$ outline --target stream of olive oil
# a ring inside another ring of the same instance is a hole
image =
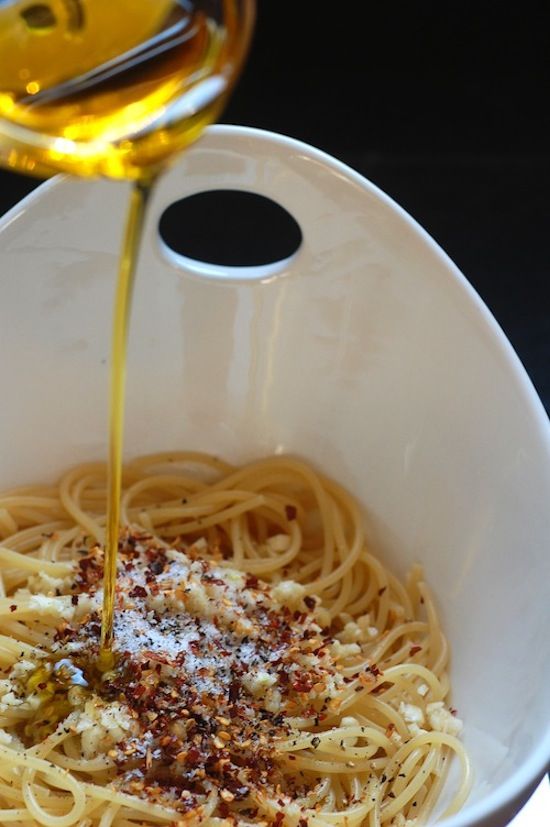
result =
[[[127,343],[134,279],[147,203],[153,182],[144,179],[133,184],[120,262],[114,306],[111,354],[110,385],[108,477],[107,502],[107,519],[103,586],[104,590],[100,650],[100,667],[108,671],[114,665],[112,652],[114,609],[120,518],[120,503],[122,483],[122,462],[125,400]]]

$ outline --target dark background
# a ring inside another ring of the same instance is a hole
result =
[[[462,270],[491,309],[517,351],[547,407],[550,411],[550,316],[546,285],[550,275],[549,230],[550,154],[550,3],[514,3],[509,8],[497,2],[350,2],[326,3],[303,0],[259,0],[258,26],[247,69],[222,120],[271,129],[303,140],[327,151],[363,173],[401,204],[429,231]],[[0,172],[0,213],[6,210],[34,186],[37,182]]]

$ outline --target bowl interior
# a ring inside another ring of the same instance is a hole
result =
[[[301,454],[347,486],[365,505],[372,545],[399,574],[420,560],[436,594],[452,649],[453,700],[466,724],[465,740],[475,765],[476,781],[469,807],[448,824],[500,823],[511,799],[523,797],[550,755],[550,738],[543,725],[550,718],[547,596],[550,476],[548,423],[521,366],[485,308],[443,253],[400,209],[365,180],[310,147],[264,133],[226,127],[213,129],[160,182],[150,210],[139,269],[130,342],[126,451],[128,455],[187,446],[242,460],[277,452]],[[0,385],[5,391],[0,409],[0,486],[51,478],[71,463],[105,457],[107,388],[112,294],[127,192],[123,185],[62,180],[45,185],[5,219],[0,231]],[[200,266],[169,256],[158,239],[158,220],[166,207],[181,196],[218,187],[254,191],[280,202],[299,222],[304,240],[297,254],[255,283],[242,283],[239,272],[200,273]]]

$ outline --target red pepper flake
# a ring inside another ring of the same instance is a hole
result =
[[[410,656],[412,656],[421,651],[422,651],[422,647],[419,645],[412,645],[409,652]]]
[[[17,609],[17,605],[15,604],[13,604],[9,606],[10,612],[15,612]]]
[[[134,721],[152,736],[151,743],[135,739],[118,746],[115,762],[125,790],[144,795],[156,803],[164,803],[165,795],[175,801],[182,827],[188,827],[188,817],[211,784],[218,789],[220,797],[216,815],[232,820],[256,818],[257,811],[250,807],[250,796],[262,788],[271,788],[277,807],[266,820],[280,827],[287,824],[285,810],[289,799],[277,785],[279,769],[273,755],[272,741],[282,734],[288,735],[288,713],[314,719],[317,728],[327,717],[328,699],[321,704],[313,694],[323,692],[326,664],[320,663],[303,666],[300,661],[302,655],[323,657],[333,640],[333,629],[319,630],[312,617],[319,600],[311,594],[305,597],[301,610],[273,606],[268,585],[253,574],[245,575],[246,588],[254,591],[251,617],[262,630],[262,645],[274,649],[275,659],[270,662],[277,675],[283,712],[275,714],[268,711],[246,691],[242,681],[248,667],[242,647],[255,642],[235,631],[237,641],[200,635],[201,620],[191,616],[186,622],[191,630],[195,622],[199,634],[185,654],[169,647],[164,653],[151,651],[152,639],[143,641],[123,654],[111,679],[100,688],[106,700],[118,699],[129,705]],[[122,539],[121,555],[126,574],[117,585],[121,612],[125,609],[124,598],[142,598],[170,589],[175,593],[176,577],[157,582],[160,571],[168,573],[172,564],[157,548],[154,539],[142,533]],[[87,580],[93,594],[103,566],[103,552],[97,547],[82,566],[76,593],[85,590]],[[200,563],[201,581],[225,589],[227,584],[201,555],[200,549],[190,553],[184,538],[178,538],[174,545]],[[147,614],[153,628],[176,634],[168,609]],[[215,670],[203,661],[215,650],[217,658],[227,660],[222,683],[217,686]],[[381,672],[374,663],[362,676],[370,691],[378,684]],[[96,613],[78,621],[89,638],[91,625],[99,635],[99,617]],[[123,776],[134,768],[141,770],[143,781],[122,781]],[[193,666],[197,684],[189,681],[186,666],[194,655],[198,662]],[[288,504],[284,512],[288,520],[297,519],[298,508]],[[312,733],[308,744],[312,750],[320,747],[320,736]],[[303,811],[297,814],[296,827],[309,827]],[[130,605],[133,610],[147,612],[142,600]],[[70,629],[66,634],[77,636],[78,631]],[[296,755],[289,755],[288,761],[296,761]]]
[[[146,687],[142,684],[138,684],[132,691],[132,694],[135,700],[141,697],[146,691]]]
[[[202,757],[200,750],[195,746],[191,746],[187,753],[186,759],[186,763],[191,766],[197,766],[200,764]]]
[[[258,589],[259,582],[257,576],[250,574],[246,576],[245,587],[249,589]]]
[[[71,601],[72,605],[74,606],[78,605],[79,599],[79,598],[78,594],[74,594],[73,596],[72,594]]]
[[[220,586],[227,586],[227,582],[221,579],[208,574],[204,574],[201,579],[205,582],[209,584]]]
[[[285,514],[288,521],[292,521],[296,519],[297,515],[297,510],[295,506],[291,505],[285,505]]]
[[[453,707],[449,707],[449,712],[454,716],[456,716],[458,714],[458,710],[457,709]]]
[[[292,683],[292,687],[296,692],[301,693],[307,693],[312,690],[314,681],[310,677],[306,675],[301,675],[296,678]]]
[[[143,597],[141,598],[147,597],[147,592],[145,588],[141,586],[137,585],[128,593],[130,598],[139,597]]]
[[[308,820],[304,818],[301,818],[298,822],[298,827],[308,827]]]

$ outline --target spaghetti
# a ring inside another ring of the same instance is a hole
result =
[[[430,592],[416,566],[403,586],[366,548],[360,507],[346,491],[296,458],[275,457],[237,468],[208,455],[188,452],[157,455],[134,460],[124,468],[121,519],[126,528],[120,542],[115,615],[114,669],[105,676],[95,669],[100,639],[106,485],[105,465],[85,464],[65,474],[57,486],[31,486],[0,495],[0,822],[49,827],[135,827],[139,825],[264,824],[317,827],[324,825],[407,827],[423,824],[440,796],[452,755],[457,757],[463,774],[445,816],[460,808],[469,791],[471,769],[459,736],[461,723],[448,703],[447,647]]]

